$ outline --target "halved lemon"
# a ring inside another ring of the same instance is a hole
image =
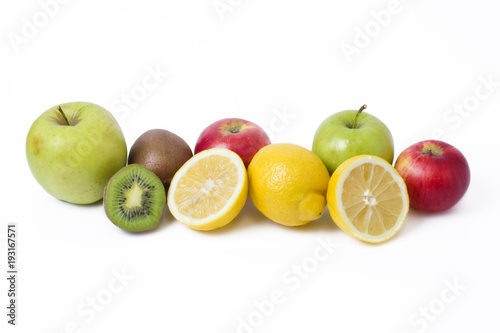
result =
[[[363,241],[373,243],[379,243],[387,240],[394,236],[402,226],[406,218],[409,208],[409,200],[406,186],[402,178],[391,164],[379,157],[368,155],[359,155],[347,160],[338,167],[330,179],[327,194],[327,203],[332,219],[342,230]]]
[[[214,148],[197,153],[181,167],[174,176],[170,185],[167,197],[167,203],[170,211],[177,220],[194,229],[201,230],[212,230],[224,226],[233,220],[244,206],[248,193],[248,183],[246,169],[242,160],[236,153],[224,148]]]

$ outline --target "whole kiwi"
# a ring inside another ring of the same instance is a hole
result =
[[[174,175],[186,161],[193,156],[192,150],[186,142],[180,137],[173,133],[163,129],[152,129],[142,134],[135,142],[132,146],[129,153],[128,164],[139,164],[151,170],[159,177],[167,191]]]

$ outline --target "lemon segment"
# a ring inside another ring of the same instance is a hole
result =
[[[246,169],[241,159],[236,153],[224,148],[213,148],[196,154],[182,166],[174,176],[171,182],[167,198],[167,203],[170,211],[177,220],[194,229],[201,230],[212,230],[224,226],[234,219],[244,206],[248,192],[248,183]]]
[[[360,155],[347,160],[339,166],[330,179],[327,195],[327,204],[333,220],[341,229],[359,239],[367,242],[378,243],[385,241],[393,237],[402,226],[406,218],[409,208],[409,201],[406,186],[403,180],[391,164],[378,157],[369,155]]]

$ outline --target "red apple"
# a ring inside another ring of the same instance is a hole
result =
[[[226,148],[238,154],[247,168],[255,153],[263,147],[271,143],[269,138],[265,131],[259,126],[247,120],[236,118],[226,118],[213,123],[203,130],[198,139],[195,148],[195,154],[204,150],[212,148]]]
[[[415,209],[434,212],[441,211],[451,208],[460,200],[467,191],[470,181],[470,171],[468,163],[463,154],[456,148],[444,142],[436,140],[428,140],[414,144],[403,151],[398,158],[396,162],[395,167],[406,183],[411,205]]]

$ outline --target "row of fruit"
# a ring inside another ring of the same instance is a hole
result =
[[[378,243],[393,237],[404,223],[410,206],[420,210],[439,211],[451,208],[464,196],[470,181],[469,166],[464,156],[455,147],[440,141],[430,140],[417,143],[404,150],[393,167],[394,147],[392,135],[386,125],[377,118],[365,112],[366,107],[335,113],[320,124],[314,136],[312,150],[291,143],[272,143],[263,129],[250,121],[237,118],[222,119],[210,125],[200,134],[193,153],[189,145],[180,137],[164,129],[156,129],[145,132],[135,142],[128,153],[124,137],[119,125],[110,112],[95,104],[83,102],[56,105],[44,113],[31,125],[26,142],[27,159],[34,177],[47,192],[58,199],[77,204],[89,204],[103,199],[106,215],[117,227],[134,232],[152,229],[158,225],[166,205],[177,220],[196,230],[212,230],[228,224],[240,213],[249,195],[256,208],[272,221],[289,226],[299,226],[319,218],[327,205],[333,220],[342,230],[366,242]]]

